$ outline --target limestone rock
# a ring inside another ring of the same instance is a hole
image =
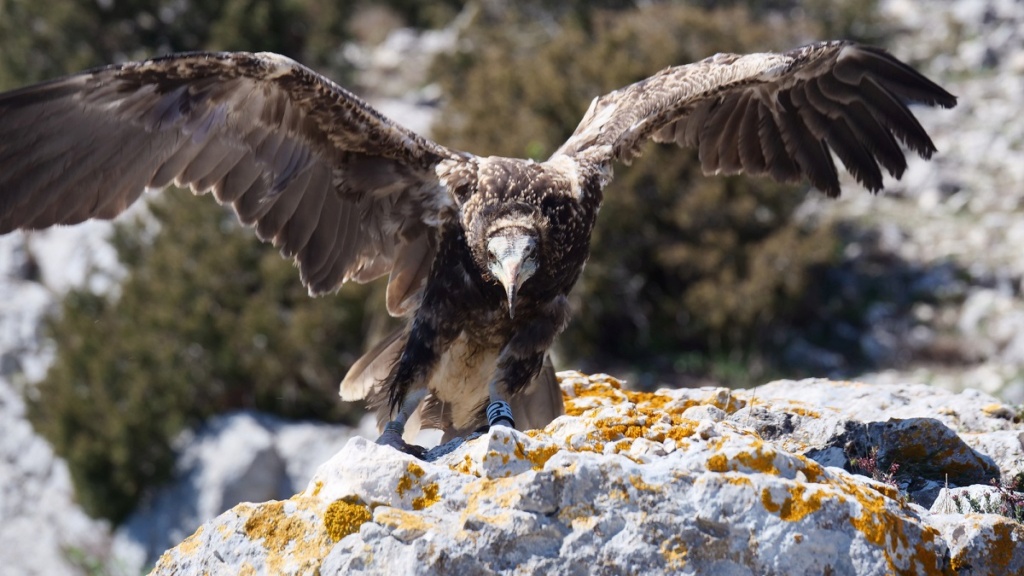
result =
[[[348,427],[306,422],[289,422],[269,415],[251,412],[236,412],[215,417],[194,434],[187,434],[178,440],[181,448],[174,480],[143,502],[115,532],[114,554],[129,573],[140,573],[145,566],[151,566],[164,550],[185,538],[205,521],[242,502],[287,498],[307,484],[318,466],[341,448],[356,431]]]
[[[107,556],[110,546],[107,522],[91,519],[76,504],[70,474],[64,461],[57,457],[47,442],[33,431],[25,415],[25,406],[20,394],[0,375],[0,543],[0,576],[21,576],[80,573],[84,565]]]
[[[306,490],[287,500],[241,505],[213,520],[160,559],[153,574],[246,573],[556,574],[679,573],[736,574],[949,574],[969,566],[973,574],[996,573],[1001,566],[1017,567],[1021,526],[1003,516],[934,513],[912,502],[897,487],[812,460],[813,440],[829,439],[841,417],[862,425],[900,415],[899,441],[910,447],[918,436],[955,445],[942,421],[914,413],[913,405],[929,406],[932,415],[952,407],[981,434],[1020,430],[1021,425],[973,410],[961,395],[911,386],[878,389],[879,405],[864,395],[858,404],[848,399],[865,391],[860,385],[819,380],[777,383],[746,391],[706,388],[647,393],[626,391],[611,377],[562,373],[568,413],[542,430],[523,432],[498,427],[427,463],[356,437],[320,468]],[[964,456],[940,461],[964,466],[963,478],[981,478],[997,469],[991,458],[961,443]],[[995,562],[992,555],[1008,549],[1010,554]],[[814,454],[834,459],[834,453],[820,450]]]

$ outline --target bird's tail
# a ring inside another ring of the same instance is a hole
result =
[[[408,340],[408,331],[402,328],[394,331],[371,348],[353,364],[340,386],[340,397],[346,401],[366,400],[370,409],[376,411],[378,430],[382,431],[385,424],[393,417],[388,401],[388,394],[383,385],[400,356]],[[422,414],[425,403],[411,415],[405,426],[404,438],[408,441],[412,441],[422,427],[431,427],[423,424]]]
[[[406,344],[408,335],[405,329],[398,329],[393,332],[376,344],[354,363],[340,385],[340,397],[346,401],[357,401],[372,397],[372,393],[387,377],[400,356]]]

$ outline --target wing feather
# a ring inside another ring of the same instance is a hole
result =
[[[840,190],[837,172],[829,152],[822,139],[817,138],[807,126],[795,106],[790,92],[782,92],[778,96],[782,111],[777,117],[788,153],[802,172],[806,174],[812,185],[831,196],[837,196]]]
[[[242,222],[256,227],[258,236],[277,245],[285,256],[295,258],[312,294],[333,290],[347,280],[366,281],[391,271],[400,239],[428,233],[452,211],[454,199],[436,177],[439,162],[469,162],[472,156],[445,148],[398,125],[329,80],[287,58],[269,53],[190,53],[101,68],[0,95],[0,232],[113,217],[128,207],[146,187],[163,188],[174,182],[200,193],[211,191],[220,203],[232,205]]]
[[[224,177],[213,189],[215,197],[221,204],[228,204],[236,202],[253,184],[264,175],[262,167],[251,153],[243,157]],[[155,183],[151,183],[151,187],[156,187]]]
[[[275,201],[270,209],[257,219],[255,226],[257,235],[261,240],[271,242],[279,246],[278,236],[286,224],[293,216],[301,200],[307,193],[307,189],[315,182],[314,177],[320,173],[319,167],[314,166],[304,172],[294,179]],[[316,185],[326,188],[321,179]]]
[[[325,170],[319,170],[314,173],[313,177],[294,214],[287,222],[280,236],[280,245],[282,252],[285,256],[297,259],[304,258],[304,250],[318,228],[318,224],[321,220],[322,207],[330,189],[330,182],[329,173]],[[300,270],[310,269],[300,262]]]
[[[767,169],[767,165],[758,130],[760,114],[757,98],[751,98],[744,110],[742,121],[737,128],[738,132],[738,147],[743,170],[752,175],[763,175]]]
[[[761,147],[765,155],[768,172],[775,180],[782,182],[792,182],[797,180],[801,174],[789,155],[780,129],[776,122],[773,109],[766,105],[762,101],[758,101],[759,124],[758,129],[761,142]]]
[[[722,133],[731,135],[729,138],[718,138],[718,155],[719,161],[718,172],[722,174],[736,174],[741,172],[742,168],[739,146],[736,138],[746,110],[750,106],[751,92],[738,92],[738,97],[730,104],[725,102],[730,108],[728,121],[722,128]]]
[[[881,167],[892,176],[901,178],[907,163],[897,139],[925,159],[936,151],[933,143],[906,105],[910,102],[953,108],[956,98],[918,72],[881,49],[844,41],[817,43],[787,52],[743,55],[719,54],[696,63],[667,69],[651,77],[595,99],[575,132],[554,155],[566,155],[601,166],[634,158],[648,139],[696,148],[705,173],[736,173],[767,174],[780,181],[796,181],[803,177],[832,196],[840,192],[832,151],[857,180],[872,192],[883,188]]]
[[[333,261],[333,251],[337,242],[342,224],[341,218],[343,214],[341,208],[341,203],[337,197],[328,191],[324,196],[319,218],[320,222],[303,250],[305,257],[301,253],[298,259],[301,268],[304,272],[304,282],[313,290],[319,291],[322,280],[321,272]]]

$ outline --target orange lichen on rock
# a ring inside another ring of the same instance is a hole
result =
[[[896,501],[871,488],[843,479],[835,484],[846,498],[852,498],[860,505],[861,513],[856,516],[851,515],[849,521],[869,542],[883,549],[889,572],[895,574],[944,574],[946,567],[938,551],[940,547],[941,536],[938,531],[929,526],[922,526],[922,534],[912,541],[904,531],[904,517],[895,510],[890,509]]]
[[[422,487],[422,495],[413,499],[412,506],[414,510],[422,510],[440,501],[439,485],[436,483],[430,483]]]
[[[1022,544],[1024,540],[1024,527],[1012,519],[991,515],[967,514],[964,517],[965,523],[973,523],[972,529],[981,531],[978,538],[970,542],[976,545],[961,546],[951,557],[952,568],[957,571],[968,569],[977,562],[980,556],[991,562],[992,573],[1004,573],[1013,561],[1024,555]],[[983,525],[979,520],[984,517],[988,526]]]
[[[776,475],[780,474],[776,461],[777,452],[772,448],[759,439],[754,439],[751,450],[740,451],[731,456],[718,452],[711,455],[707,462],[708,470],[714,472],[736,471],[753,472],[758,472]]]
[[[661,487],[657,485],[653,485],[646,482],[638,475],[634,474],[629,476],[629,481],[635,489],[643,491],[656,492],[661,491]]]
[[[777,503],[773,500],[771,491],[767,488],[763,488],[761,492],[761,501],[766,510],[774,514],[778,514],[781,519],[790,522],[795,522],[818,510],[822,507],[822,492],[809,487],[803,483],[792,483],[788,488],[788,492],[781,502]]]
[[[820,418],[821,416],[820,412],[803,407],[797,406],[790,406],[785,409],[785,411],[794,414],[805,417],[812,418]]]
[[[688,550],[682,538],[678,535],[673,535],[662,542],[659,550],[666,563],[666,567],[674,571],[682,571],[686,566],[687,562]]]
[[[290,500],[271,502],[253,506],[240,505],[234,509],[240,516],[249,515],[244,524],[244,531],[251,540],[260,540],[267,553],[266,562],[268,571],[272,573],[303,572],[317,567],[333,542],[324,523],[315,521],[318,515],[319,501],[298,496]]]
[[[362,524],[370,520],[372,516],[369,506],[356,502],[351,502],[341,499],[333,502],[328,506],[323,516],[324,524],[328,534],[335,543],[345,537],[358,531]]]
[[[775,460],[777,454],[775,450],[764,445],[764,443],[758,440],[755,444],[755,450],[748,452],[741,452],[735,455],[735,460],[743,466],[753,471],[775,475],[779,475],[779,470],[776,465]]]
[[[716,472],[728,472],[731,468],[728,458],[723,454],[717,453],[710,456],[707,461],[707,467],[709,471]]]
[[[435,530],[437,526],[433,520],[425,515],[410,511],[383,506],[375,510],[374,517],[375,522],[392,530],[392,534],[404,541],[419,537],[431,530]]]
[[[399,498],[404,498],[409,491],[418,488],[421,494],[411,500],[411,504],[414,510],[420,510],[434,504],[440,500],[439,487],[435,481],[424,485],[421,481],[427,472],[415,462],[408,462],[407,471],[398,480],[395,491]],[[467,456],[464,462],[468,466],[472,466],[471,459]]]
[[[419,465],[413,462],[410,462],[407,467],[407,473],[401,476],[396,485],[396,492],[398,496],[404,498],[406,492],[411,489],[416,481],[424,476],[425,472]]]

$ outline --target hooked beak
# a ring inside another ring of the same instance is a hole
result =
[[[509,314],[510,318],[514,318],[514,309],[516,296],[520,285],[522,281],[518,277],[522,267],[520,261],[505,263],[502,267],[507,274],[507,278],[512,279],[511,283],[502,279],[502,283],[506,290]]]
[[[510,238],[493,238],[489,247],[495,258],[490,267],[493,275],[505,288],[510,318],[514,318],[516,299],[519,290],[523,283],[535,273],[537,265],[532,255],[533,239],[525,236]]]

